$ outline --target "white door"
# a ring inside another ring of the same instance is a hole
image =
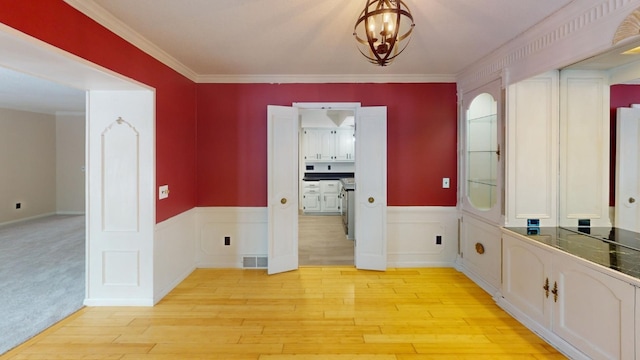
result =
[[[267,110],[268,124],[268,273],[273,274],[298,269],[298,128],[298,113],[297,108],[270,105]]]
[[[152,91],[88,91],[87,150],[88,203],[87,276],[87,297],[84,304],[91,306],[106,305],[153,305],[153,248],[155,217],[154,105],[154,95]]]
[[[355,150],[358,160],[355,164],[355,181],[356,185],[355,194],[355,264],[358,269],[381,270],[386,270],[387,261],[386,220],[387,194],[387,138],[386,107],[363,107],[357,109],[356,120]]]
[[[615,226],[623,229],[640,232],[640,212],[638,209],[638,205],[640,190],[640,183],[638,179],[640,163],[640,147],[638,141],[640,137],[640,108],[617,108],[616,168]]]

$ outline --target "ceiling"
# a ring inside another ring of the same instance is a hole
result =
[[[198,82],[258,76],[316,76],[339,79],[393,76],[455,80],[457,74],[564,6],[576,0],[404,0],[412,12],[416,26],[410,43],[404,53],[388,66],[382,67],[371,64],[359,53],[352,35],[355,21],[365,4],[364,0],[132,0],[65,0],[70,4],[183,74]],[[0,106],[31,107],[40,111],[78,111],[78,99],[84,100],[84,93],[47,84],[37,79],[23,80],[7,71],[1,71]],[[75,96],[75,100],[65,100],[67,96]]]

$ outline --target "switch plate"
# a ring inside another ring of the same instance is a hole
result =
[[[450,188],[450,178],[443,178],[442,181],[442,188]]]
[[[163,185],[159,187],[159,199],[163,199],[168,198],[169,194],[169,189],[168,185]]]

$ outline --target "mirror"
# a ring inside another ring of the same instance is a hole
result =
[[[608,152],[608,166],[604,171],[608,171],[608,187],[604,195],[608,201],[608,213],[611,225],[620,228],[640,232],[640,220],[637,205],[639,187],[638,170],[638,143],[640,135],[638,129],[640,121],[640,110],[631,108],[633,104],[640,104],[640,51],[629,51],[639,46],[640,42],[636,41],[613,48],[607,52],[576,63],[561,69],[561,79],[563,73],[573,71],[587,71],[603,73],[607,80],[609,91],[606,95],[609,99],[609,131],[604,137],[599,139]],[[567,187],[559,190],[571,193],[560,196],[561,202],[573,197],[584,196],[584,192],[578,195],[576,187]],[[592,158],[581,157],[574,153],[571,159],[585,162],[592,161]],[[570,131],[568,136],[575,136],[575,132]],[[563,177],[561,170],[561,181],[568,182]],[[617,108],[626,108],[629,110],[617,110]],[[561,208],[567,204],[560,203]],[[562,218],[558,223],[562,225]]]
[[[471,205],[475,208],[482,211],[489,211],[497,202],[497,182],[499,149],[498,144],[497,119],[497,102],[491,94],[483,93],[476,96],[471,102],[467,111],[467,137],[466,141],[467,161],[467,177],[466,195]]]

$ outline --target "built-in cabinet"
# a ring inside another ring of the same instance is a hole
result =
[[[467,275],[471,278],[488,293],[493,294],[500,288],[501,272],[501,268],[500,264],[501,256],[500,228],[469,214],[463,214],[460,220],[460,235],[461,239],[460,248],[460,259]]]
[[[522,321],[559,347],[566,343],[593,359],[635,359],[635,300],[636,288],[628,282],[613,277],[592,264],[556,249],[535,242],[527,238],[505,232],[502,237],[503,245],[502,274],[503,278],[502,293],[508,308]]]
[[[353,128],[304,128],[302,136],[303,155],[305,161],[355,161],[355,151],[354,132]]]
[[[339,196],[340,192],[340,181],[336,180],[322,180],[318,181],[303,181],[302,204],[303,212],[307,213],[320,212],[327,212],[336,213],[341,211],[341,204]]]

